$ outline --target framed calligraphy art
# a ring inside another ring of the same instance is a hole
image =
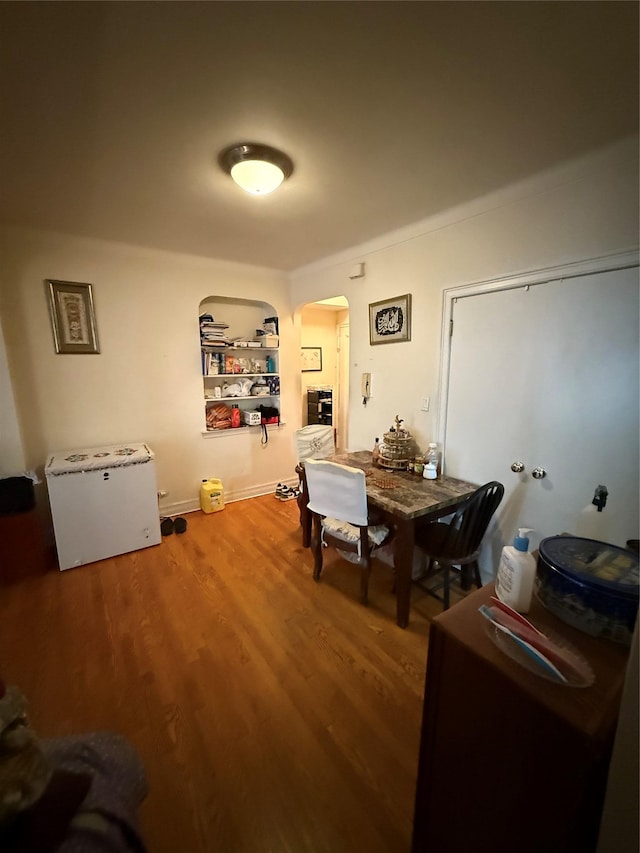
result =
[[[411,293],[385,300],[369,304],[369,320],[370,344],[374,345],[411,340]]]
[[[46,280],[56,354],[96,354],[100,352],[94,311],[91,284],[53,280]]]

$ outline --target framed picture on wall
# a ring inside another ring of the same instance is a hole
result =
[[[49,298],[49,304],[56,354],[96,354],[100,352],[99,348],[91,284],[53,280],[45,280]]]
[[[301,347],[301,372],[322,371],[322,347]]]
[[[370,344],[374,345],[411,340],[411,293],[385,300],[369,304],[369,318]]]

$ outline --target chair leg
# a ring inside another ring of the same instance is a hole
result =
[[[313,534],[311,538],[311,548],[314,558],[314,565],[313,578],[315,581],[319,581],[322,572],[323,560],[321,534],[321,521],[319,516],[313,514]]]
[[[370,559],[367,559],[366,563],[364,563],[361,570],[360,593],[360,602],[364,605],[368,605],[368,585],[371,568],[371,563]]]
[[[369,543],[368,538],[368,528],[361,528],[361,555],[363,562],[361,569],[360,590],[360,602],[364,605],[368,605],[368,585],[371,568],[371,560]]]
[[[448,611],[450,604],[450,567],[447,563],[442,565],[443,577],[443,609]]]
[[[311,532],[312,524],[311,514],[308,509],[308,494],[305,474],[304,469],[300,466],[296,466],[296,472],[299,478],[299,494],[297,498],[297,502],[299,510],[300,523],[302,531],[302,543],[304,548],[310,547]]]
[[[479,569],[478,561],[474,561],[471,565],[473,569],[475,582],[477,587],[480,588],[483,586]]]

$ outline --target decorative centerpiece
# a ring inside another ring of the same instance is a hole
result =
[[[417,443],[408,430],[401,427],[403,420],[397,415],[395,419],[395,423],[388,432],[384,433],[383,440],[380,444],[379,466],[391,470],[407,470],[410,462],[420,451]]]

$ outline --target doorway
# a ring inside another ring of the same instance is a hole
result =
[[[301,387],[302,391],[301,406],[301,422],[303,426],[313,422],[333,425],[336,448],[340,450],[347,448],[348,432],[349,363],[349,309],[347,300],[343,295],[304,305],[301,311]]]

